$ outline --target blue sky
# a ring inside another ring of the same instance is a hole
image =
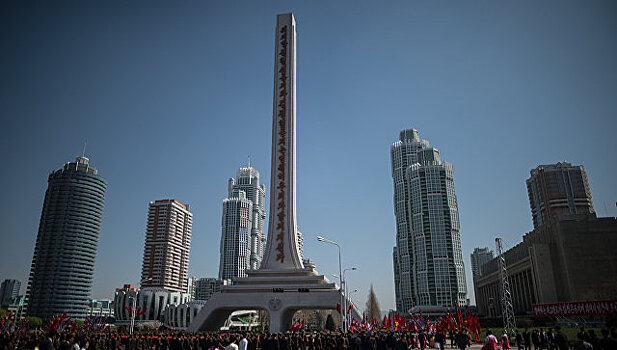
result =
[[[342,244],[344,265],[359,267],[348,275],[350,289],[360,289],[356,299],[363,305],[372,282],[383,309],[394,307],[392,253],[395,237],[389,148],[403,128],[416,128],[454,167],[468,285],[472,296],[469,255],[475,246],[493,246],[498,234],[509,248],[533,227],[524,183],[532,167],[564,160],[586,166],[596,210],[600,216],[616,216],[617,192],[614,133],[617,128],[617,4],[609,1],[395,1],[386,3],[372,1],[98,2],[2,2],[0,13],[0,118],[0,157],[4,165],[0,177],[0,240],[5,246],[0,255],[0,278],[19,278],[24,294],[48,175],[79,154],[87,138],[86,154],[108,183],[92,297],[112,297],[115,287],[139,281],[148,201],[172,197],[191,205],[194,221],[189,273],[200,278],[218,274],[221,210],[228,180],[250,155],[252,164],[261,172],[262,180],[269,187],[275,14],[293,12],[297,20],[298,42],[297,100],[297,223],[305,238],[305,255],[314,260],[320,272],[328,275],[339,270],[335,248],[315,241],[319,234]]]

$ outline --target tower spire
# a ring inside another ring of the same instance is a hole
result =
[[[84,145],[82,151],[82,157],[85,157],[85,152],[87,144],[87,138],[84,142]]]
[[[251,166],[251,162],[250,164],[251,158],[250,160],[250,155],[248,155],[248,163],[247,167],[250,168]]]
[[[296,192],[296,24],[292,13],[277,15],[274,68],[274,85],[273,104],[270,203],[268,234],[264,255],[260,269],[304,269],[297,247]]]

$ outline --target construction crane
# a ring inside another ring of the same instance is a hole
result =
[[[505,259],[503,252],[502,242],[501,238],[495,238],[496,246],[496,250],[497,250],[500,267],[501,291],[501,309],[502,313],[504,330],[505,330],[507,334],[511,336],[515,334],[516,328],[511,292],[510,291],[509,281]]]

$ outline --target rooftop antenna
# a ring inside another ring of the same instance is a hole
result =
[[[82,157],[86,158],[85,157],[85,152],[87,144],[87,138],[84,143],[83,149],[82,152]]]
[[[252,167],[250,165],[250,154],[248,157],[248,168]]]

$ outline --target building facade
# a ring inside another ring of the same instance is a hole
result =
[[[265,185],[259,183],[259,172],[249,165],[245,168],[240,168],[236,175],[236,179],[230,178],[228,182],[228,198],[223,200],[222,230],[220,252],[219,280],[230,280],[234,277],[246,277],[245,269],[259,269],[263,255],[266,239],[264,235],[265,207]]]
[[[25,295],[19,295],[14,297],[9,298],[8,303],[2,308],[7,310],[10,314],[16,315],[17,319],[21,319],[25,317],[25,309],[26,299]]]
[[[399,139],[391,147],[392,174],[394,185],[394,210],[396,221],[396,245],[393,250],[396,303],[398,312],[407,312],[415,306],[429,306],[450,307],[467,304],[467,295],[460,239],[458,209],[454,186],[452,165],[441,161],[439,151],[431,146],[426,140],[421,140],[416,129],[408,129],[400,132]]]
[[[482,248],[476,247],[471,255],[471,268],[473,277],[481,276],[482,273],[480,267],[487,262],[491,260],[495,257],[493,252],[487,247]]]
[[[553,216],[541,226],[523,236],[523,241],[504,253],[508,272],[514,310],[516,314],[531,313],[533,304],[562,303],[614,299],[617,293],[617,256],[614,249],[617,245],[617,220],[613,218],[598,218],[593,214],[567,214]],[[498,257],[481,266],[482,275],[473,279],[476,292],[476,301],[479,315],[501,315],[500,294],[501,283]]]
[[[206,305],[206,301],[200,300],[195,300],[179,305],[172,304],[167,307],[164,315],[164,325],[172,329],[186,329],[197,315],[202,308]]]
[[[206,301],[210,299],[211,295],[215,293],[220,292],[223,281],[215,278],[201,278],[196,281],[195,296],[194,300]]]
[[[109,316],[114,316],[113,300],[109,299],[91,299],[88,312],[88,316],[92,317],[103,316],[101,317]]]
[[[189,206],[173,199],[157,200],[149,204],[149,208],[141,278],[142,278],[141,287],[163,288],[171,291],[188,293],[188,270],[192,224],[192,214],[189,210]]]
[[[552,217],[563,214],[579,214],[594,213],[592,199],[585,168],[582,166],[574,166],[569,163],[563,162],[555,164],[541,165],[530,171],[530,178],[526,180],[527,187],[534,228],[537,228],[545,223]]]
[[[89,165],[89,159],[82,156],[76,158],[76,162],[66,163],[62,169],[52,172],[49,176],[31,268],[27,292],[28,314],[46,319],[65,313],[75,319],[84,319],[88,309],[103,209],[106,180],[97,174],[97,169]]]
[[[20,281],[13,279],[5,279],[0,286],[0,306],[3,308],[9,304],[11,299],[17,297],[19,294],[21,283]]]
[[[125,324],[131,319],[131,315],[129,311],[133,306],[133,298],[135,302],[136,315],[135,319],[137,322],[154,321],[159,321],[165,324],[165,311],[171,305],[179,305],[189,302],[190,294],[156,287],[135,288],[129,284],[121,288],[116,289],[114,300],[114,314],[117,321],[121,324]]]

